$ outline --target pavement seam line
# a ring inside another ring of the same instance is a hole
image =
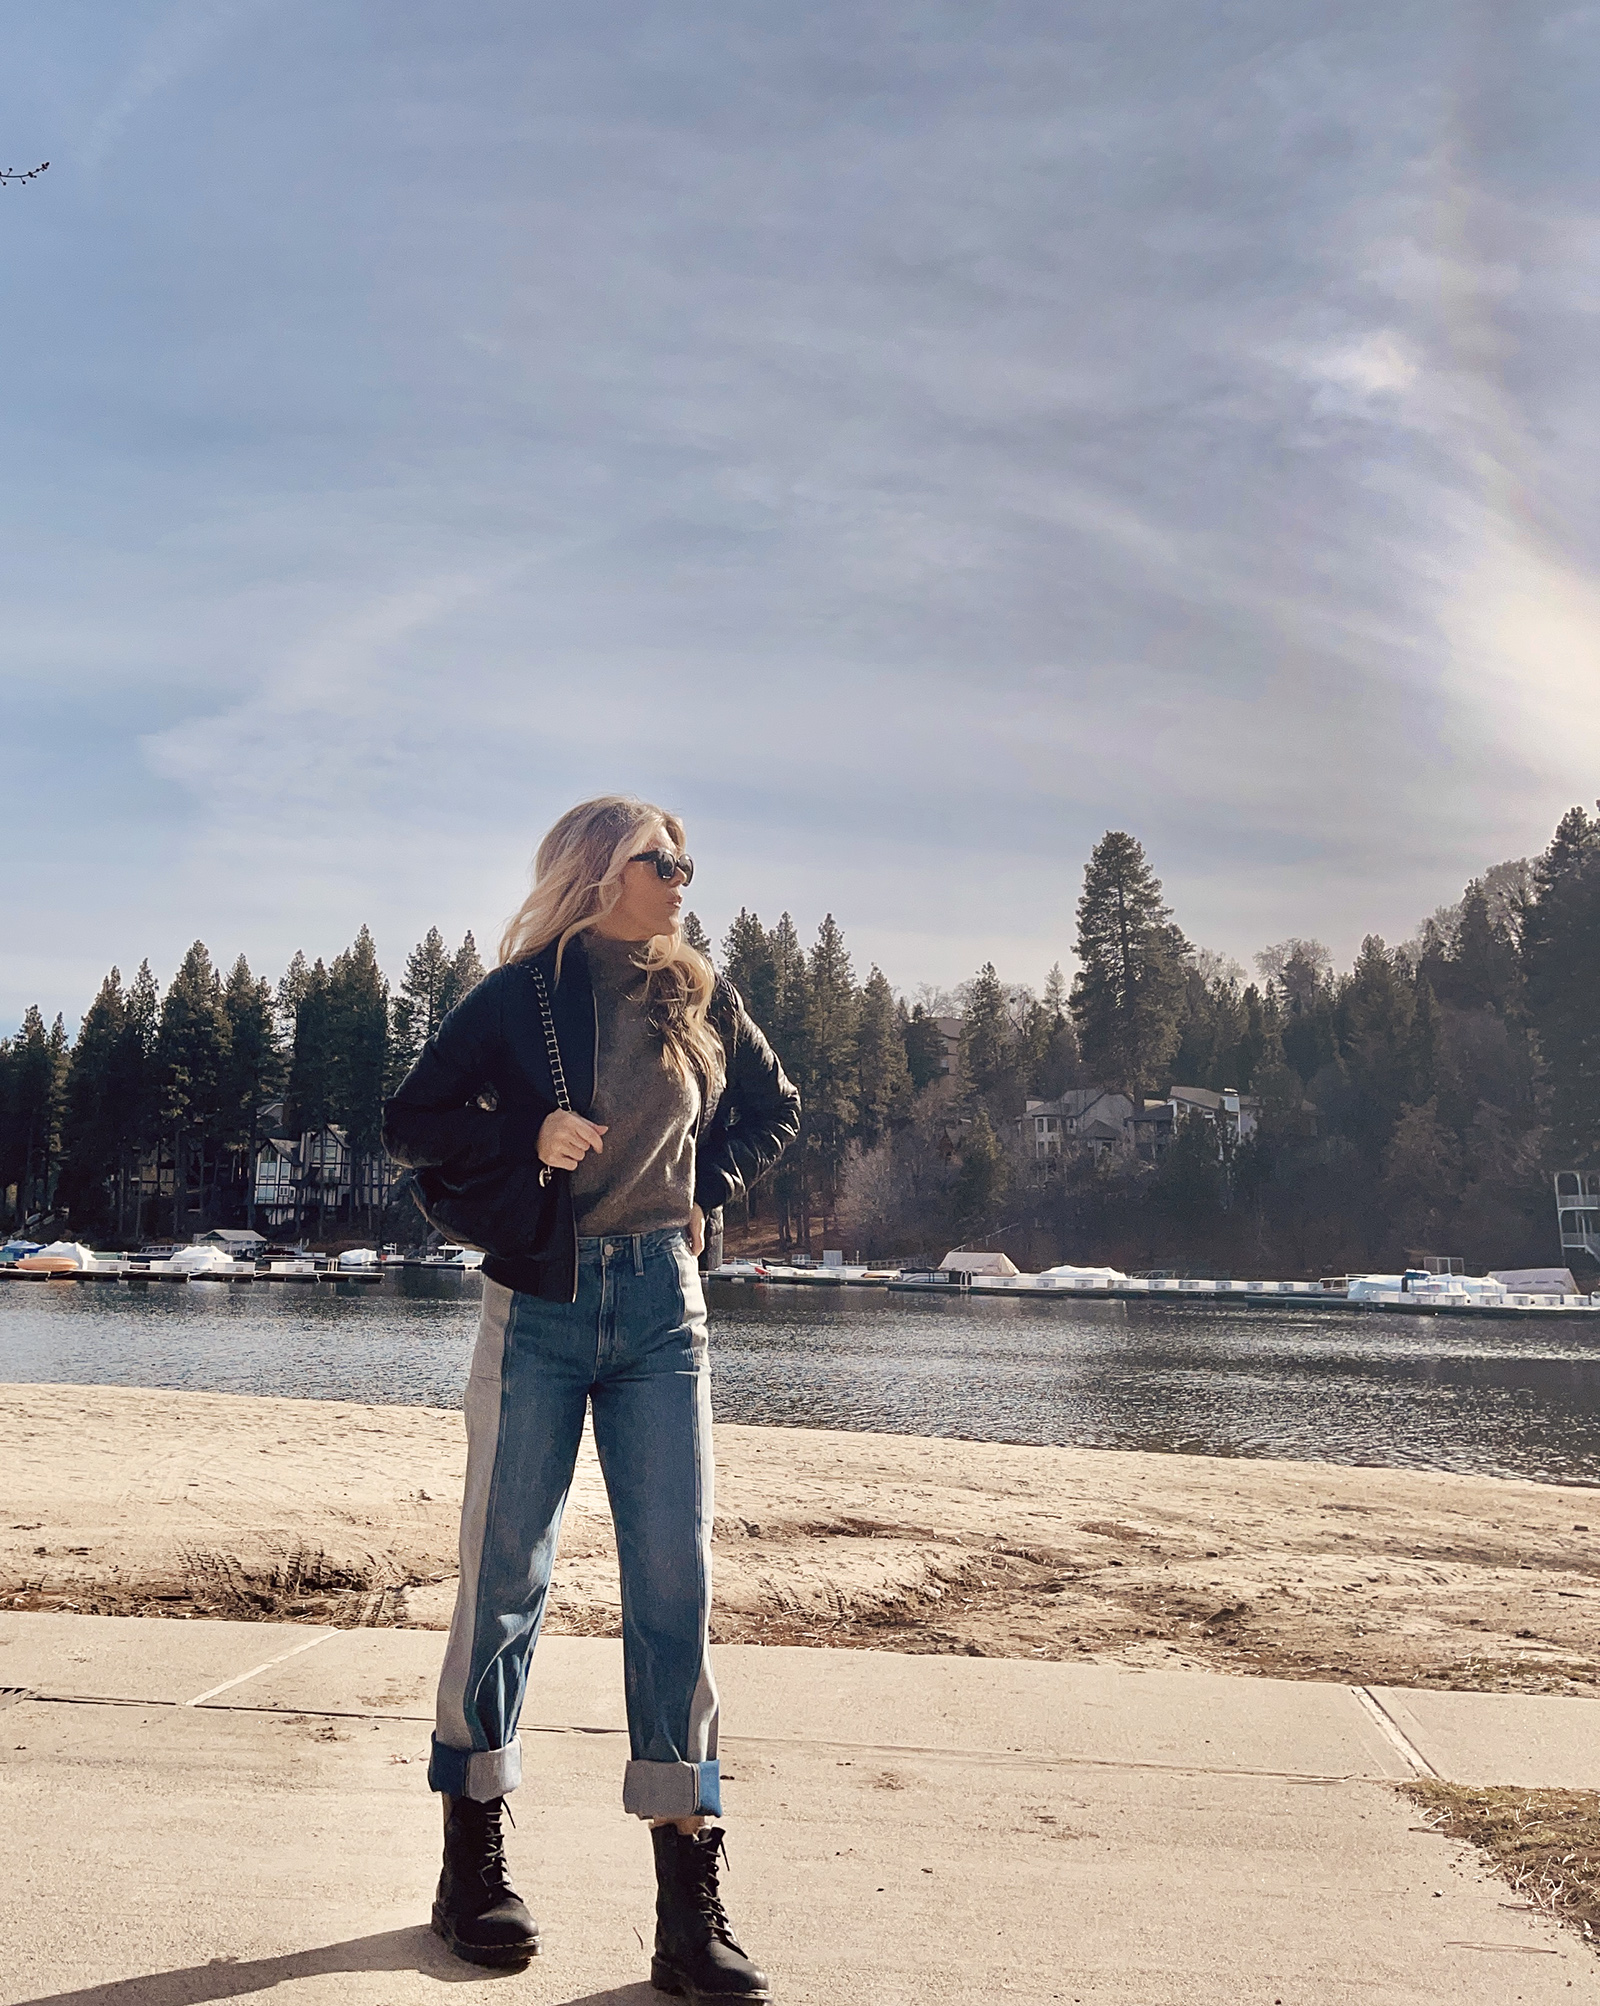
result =
[[[1417,1775],[1437,1779],[1440,1774],[1401,1727],[1374,1691],[1365,1685],[1347,1688],[1373,1721],[1388,1742]]]
[[[1204,1777],[1251,1778],[1320,1786],[1389,1782],[1393,1779],[1352,1771],[1332,1773],[1209,1765],[1130,1758],[1097,1758],[1074,1755],[941,1747],[937,1745],[873,1743],[782,1737],[724,1735],[724,1745],[819,1750],[848,1749],[859,1755],[879,1758],[912,1757],[1005,1768],[1085,1768]],[[227,1704],[206,1710],[247,1713],[269,1718],[361,1720],[411,1726],[432,1724],[433,1717],[307,1707],[265,1707]],[[37,1692],[26,1695],[35,1702],[73,1705],[188,1706],[198,1702],[145,1701]],[[525,1735],[625,1737],[628,1728],[524,1723],[520,1731]]]
[[[338,1630],[330,1630],[305,1641],[249,1670],[225,1681],[184,1702],[186,1707],[198,1707],[221,1693],[232,1689],[340,1634]]]

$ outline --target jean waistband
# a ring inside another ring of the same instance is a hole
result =
[[[595,1236],[580,1235],[576,1241],[579,1261],[600,1261],[609,1251],[616,1257],[636,1252],[645,1254],[662,1249],[675,1242],[688,1240],[686,1227],[669,1227],[640,1235],[621,1232]]]

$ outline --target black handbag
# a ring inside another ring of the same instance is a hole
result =
[[[442,1165],[415,1171],[416,1201],[429,1223],[450,1240],[482,1249],[486,1254],[515,1258],[536,1258],[547,1250],[556,1207],[549,1203],[549,1187],[556,1172],[543,1163],[525,1164],[501,1160],[454,1176]],[[572,1110],[543,971],[531,962],[524,965],[535,984],[557,1105],[564,1111]]]

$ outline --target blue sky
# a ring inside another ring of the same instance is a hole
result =
[[[957,982],[987,958],[1035,985],[1069,947],[1084,856],[1108,825],[1141,837],[1191,938],[1241,959],[1286,934],[1319,934],[1346,960],[1369,928],[1400,938],[1486,864],[1540,847],[1562,809],[1600,793],[1594,347],[1600,292],[1595,6],[1163,0],[782,8],[386,0],[60,0],[0,7],[0,165],[53,164],[38,182],[0,190],[6,357],[0,408],[5,923],[0,1028],[34,1000],[75,1020],[110,962],[168,973],[191,938],[276,975],[295,948],[331,955],[366,921],[392,971],[426,925],[496,935],[544,826],[575,798],[621,786],[681,810],[702,869],[692,899],[717,935],[741,903],[812,930],[827,908],[899,987]]]

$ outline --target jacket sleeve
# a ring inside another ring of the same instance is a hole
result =
[[[727,1078],[717,1112],[697,1151],[695,1201],[708,1213],[743,1194],[799,1135],[801,1099],[763,1033],[750,1017],[732,984],[720,983],[717,1016],[727,1062]]]
[[[383,1141],[390,1156],[412,1170],[444,1165],[460,1177],[496,1163],[531,1163],[537,1160],[536,1143],[540,1122],[554,1108],[487,1109],[478,1098],[502,1070],[505,984],[491,975],[446,1015],[393,1097],[385,1103]]]

